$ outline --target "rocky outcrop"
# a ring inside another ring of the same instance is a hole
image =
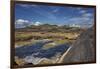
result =
[[[77,40],[76,40],[74,44],[72,44],[72,46],[63,54],[58,63],[75,63],[88,62],[94,62],[95,60],[95,39],[94,35],[95,37],[94,33],[94,29],[92,28],[85,31],[86,32],[81,33]]]

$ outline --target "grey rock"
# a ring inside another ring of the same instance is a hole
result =
[[[95,39],[94,35],[95,37],[94,33],[95,33],[93,28],[91,28],[82,33],[80,35],[77,39],[74,44],[73,43],[69,51],[67,51],[63,54],[58,63],[76,63],[79,62],[77,63],[88,62],[95,62],[95,53],[96,55],[95,50]]]

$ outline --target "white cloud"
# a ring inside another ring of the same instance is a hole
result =
[[[81,10],[83,8],[79,7],[67,7],[71,9]]]
[[[84,25],[88,25],[93,23],[93,19],[89,17],[74,17],[70,18],[68,21],[67,19],[67,23],[74,24]]]
[[[70,19],[70,21],[74,21],[81,20],[79,21],[88,20],[91,18],[81,17],[78,17]]]
[[[80,13],[86,13],[86,11],[84,10],[80,10]]]
[[[36,21],[34,25],[38,26],[38,25],[42,24],[41,23],[37,21],[37,23]]]
[[[28,8],[31,7],[36,7],[38,5],[34,5],[24,4],[18,4],[22,7]]]
[[[15,21],[15,27],[18,28],[22,28],[30,25],[32,23],[27,20],[21,19],[19,19]]]
[[[18,4],[22,7],[28,7],[28,5],[24,4]]]
[[[30,21],[22,19],[18,19],[18,21],[17,19],[15,23],[18,24],[28,23]]]
[[[78,10],[79,10],[83,9],[80,7],[75,8]]]
[[[86,27],[84,28],[88,27],[92,27],[94,22],[94,19],[93,18],[85,17],[72,17],[74,18],[70,18],[67,22],[68,24],[73,25],[73,24],[80,25],[80,27]]]
[[[55,13],[59,11],[59,9],[54,9],[53,12]]]
[[[90,17],[94,15],[90,13],[86,13],[82,15],[85,17]]]
[[[67,19],[67,17],[63,17],[63,19]]]

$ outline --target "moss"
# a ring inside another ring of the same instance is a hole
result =
[[[59,44],[68,43],[72,43],[76,38],[78,34],[79,33],[71,33],[73,32],[69,33],[65,33],[57,32],[59,33],[45,32],[15,32],[15,44],[19,46],[30,45],[35,43],[37,41],[35,40],[49,39],[53,40],[55,44]],[[57,46],[51,43],[47,44],[42,48],[47,49],[55,46]]]
[[[56,46],[56,44],[54,43],[49,43],[45,45],[44,45],[42,49],[48,49]]]
[[[63,40],[65,39],[61,40],[55,41],[56,44],[62,44],[67,43],[67,40]]]
[[[23,33],[19,34],[15,34],[15,41],[25,41],[29,40],[33,38],[32,34],[28,34]]]
[[[54,42],[53,43],[49,43],[43,46],[43,49],[47,49],[57,46],[57,45],[67,43],[67,40],[53,40]]]
[[[29,41],[20,41],[15,43],[15,45],[20,46],[28,46],[33,44],[37,42],[38,41],[33,39]]]

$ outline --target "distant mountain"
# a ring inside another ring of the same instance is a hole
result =
[[[20,31],[21,33],[21,31],[30,32],[79,32],[83,30],[79,27],[71,27],[68,25],[63,25],[61,26],[48,24],[41,24],[38,22],[36,22],[35,26],[34,24],[32,25],[28,25],[27,27],[27,24],[23,25],[25,27],[20,28],[16,28],[16,31]]]

